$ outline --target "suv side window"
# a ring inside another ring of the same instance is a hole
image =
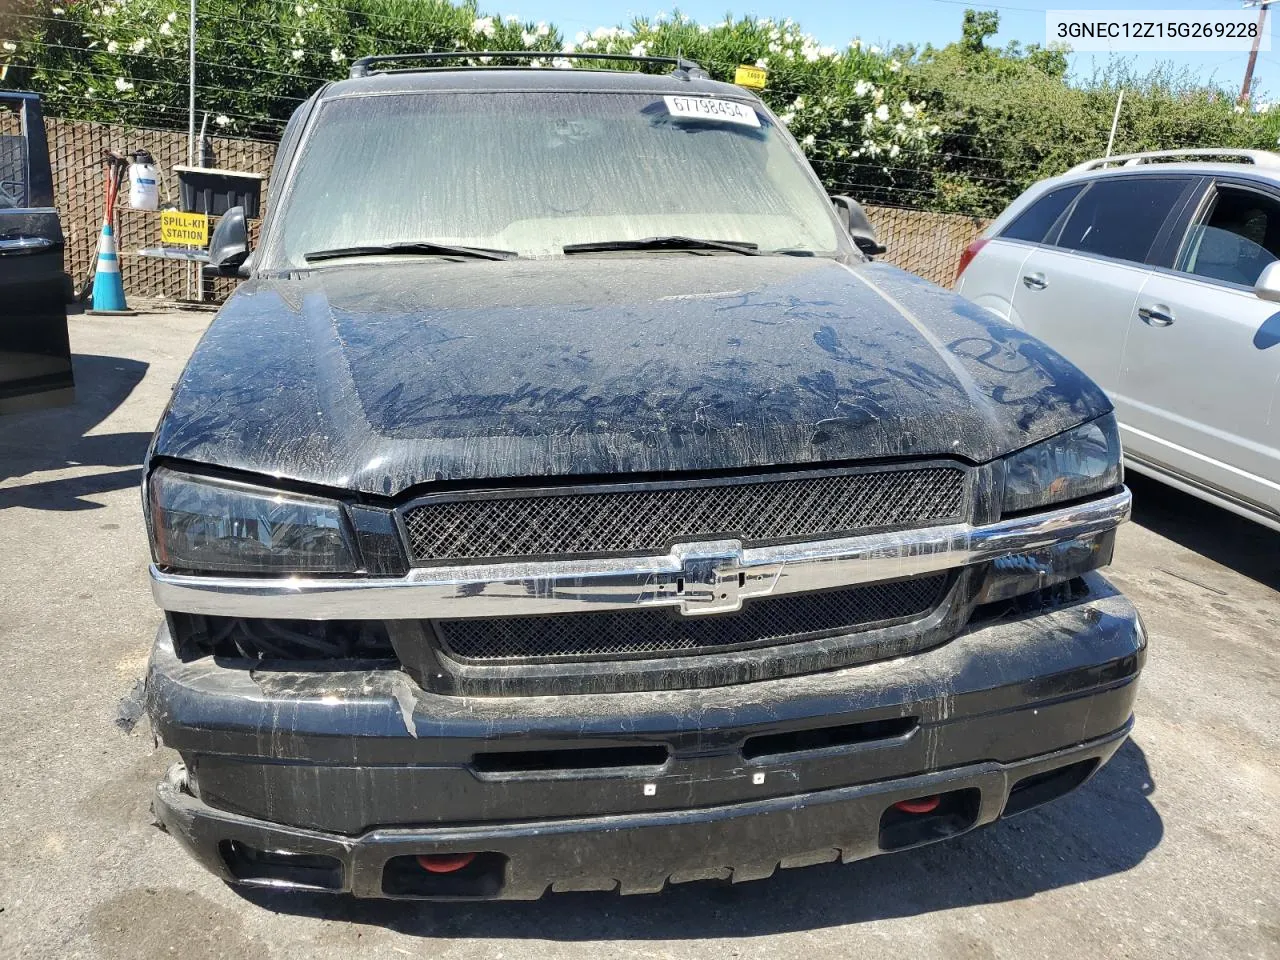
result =
[[[1253,287],[1265,266],[1280,258],[1280,203],[1258,192],[1219,185],[1205,220],[1190,227],[1174,269],[1195,276]]]
[[[1188,179],[1141,176],[1127,176],[1094,181],[1075,204],[1057,241],[1057,246],[1081,252],[1140,263],[1144,262],[1164,222],[1189,185]]]
[[[27,142],[23,132],[20,103],[0,102],[0,208],[18,209],[27,207]]]
[[[1022,240],[1037,243],[1044,242],[1063,213],[1084,188],[1084,183],[1059,188],[1046,194],[1034,202],[1013,221],[999,236],[1003,239]]]

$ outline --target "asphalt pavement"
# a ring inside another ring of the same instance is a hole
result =
[[[0,931],[0,958],[100,958],[106,960],[399,957],[470,958],[877,958],[1280,958],[1280,535],[1135,476],[1135,521],[1123,528],[1111,577],[1140,607],[1152,635],[1133,737],[1087,787],[1045,808],[942,844],[863,862],[780,872],[768,880],[734,886],[688,883],[655,896],[555,895],[534,903],[453,905],[371,902],[320,896],[244,895],[206,874],[150,822],[149,793],[174,755],[155,746],[144,718],[134,726],[136,689],[160,615],[149,597],[138,468],[169,392],[210,314],[170,312],[127,318],[74,317],[71,326],[79,398],[72,408],[0,418]]]

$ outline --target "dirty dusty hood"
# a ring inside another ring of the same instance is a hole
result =
[[[982,463],[1110,410],[1106,396],[1058,353],[955,295],[887,265],[847,267],[825,259],[717,256],[644,256],[508,262],[350,261],[291,279],[246,282],[224,307],[190,360],[157,433],[153,454],[376,495],[396,495],[416,485],[495,478],[699,471],[788,464],[944,455]]]

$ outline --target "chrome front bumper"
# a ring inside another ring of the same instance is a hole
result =
[[[458,618],[553,614],[669,606],[688,616],[737,610],[746,599],[912,577],[991,561],[1106,532],[1129,519],[1132,495],[1123,487],[1117,493],[1093,501],[981,525],[966,523],[830,540],[750,548],[734,540],[681,544],[664,556],[421,567],[400,578],[241,578],[168,574],[151,566],[153,596],[163,610],[193,614],[312,620]]]

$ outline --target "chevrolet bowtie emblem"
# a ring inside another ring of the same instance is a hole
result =
[[[718,541],[701,543],[677,544],[671,553],[680,563],[680,573],[674,576],[667,575],[659,592],[669,595],[673,592],[679,599],[679,611],[686,616],[722,613],[740,609],[744,598],[766,594],[771,591],[775,578],[773,572],[749,574],[742,564],[742,549],[739,541]]]

